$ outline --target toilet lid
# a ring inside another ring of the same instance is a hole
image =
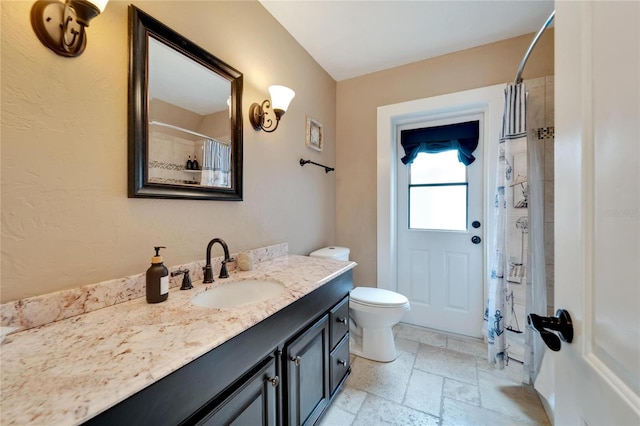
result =
[[[363,304],[363,305],[392,307],[405,305],[409,301],[406,297],[398,293],[383,289],[366,287],[357,287],[351,290],[350,295],[352,301]]]

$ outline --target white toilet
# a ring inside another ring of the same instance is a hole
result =
[[[350,293],[349,311],[350,317],[350,353],[375,361],[388,362],[395,360],[397,353],[393,336],[392,327],[399,322],[410,309],[409,301],[405,296],[388,290],[368,287],[355,287]],[[349,260],[350,249],[343,247],[327,247],[310,253],[311,257],[321,257],[342,260]]]

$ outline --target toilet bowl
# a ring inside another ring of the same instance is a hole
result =
[[[395,360],[397,355],[392,327],[399,322],[410,309],[410,304],[406,297],[398,293],[383,289],[367,287],[356,287],[350,291],[349,309],[350,321],[350,352],[355,355],[381,362],[389,362]],[[349,249],[344,247],[327,247],[310,253],[311,257],[321,257],[342,260],[349,260]]]
[[[351,353],[374,361],[387,362],[395,360],[397,355],[392,327],[399,322],[410,309],[409,300],[404,296],[394,292],[378,288],[356,287],[350,292],[349,311],[351,320],[350,325],[351,340],[350,345]]]

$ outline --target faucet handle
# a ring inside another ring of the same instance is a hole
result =
[[[229,276],[226,265],[228,262],[232,262],[236,260],[230,257],[225,259],[221,262],[221,267],[220,271],[219,278],[228,278]]]
[[[186,269],[182,270],[178,270],[171,273],[171,276],[183,275],[183,279],[182,284],[180,288],[180,290],[185,290],[192,289],[193,287],[189,273],[189,269]]]
[[[184,272],[182,284],[180,288],[180,290],[188,290],[193,288],[192,282],[189,273],[190,272],[187,268]]]
[[[228,278],[229,276],[226,265],[229,262],[233,262],[236,260],[230,257],[225,259],[221,262],[221,268],[219,276],[219,278]]]

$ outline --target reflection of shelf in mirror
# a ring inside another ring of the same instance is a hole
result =
[[[209,139],[228,145],[228,142],[222,141],[218,139],[199,133],[186,129],[176,126],[157,121],[150,121],[149,124],[151,125],[155,125],[168,128],[190,134],[195,136],[204,138],[205,139]]]

